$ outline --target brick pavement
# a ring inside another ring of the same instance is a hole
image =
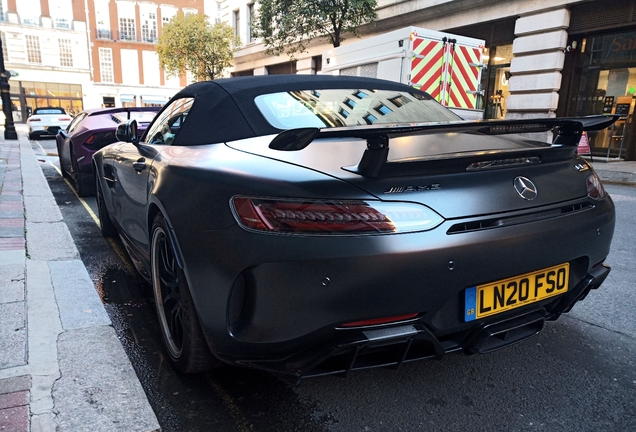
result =
[[[0,253],[1,265],[10,260],[8,255],[25,254],[25,216],[22,186],[19,141],[3,143],[0,149]],[[26,311],[24,286],[25,278],[25,265],[18,264],[9,267],[8,271],[0,272],[4,280],[0,281],[0,314],[3,318],[0,322],[0,368],[14,367],[26,364]],[[0,432],[22,432],[29,431],[29,409],[31,378],[27,376],[0,379]]]

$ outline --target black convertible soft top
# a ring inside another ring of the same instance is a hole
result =
[[[258,95],[299,90],[344,89],[380,89],[402,91],[429,96],[422,92],[411,87],[391,81],[354,77],[315,75],[272,75],[239,77],[200,82],[188,86],[175,95],[172,100],[183,97],[194,97],[195,101],[186,121],[174,141],[174,145],[196,145],[216,143],[280,133],[281,129],[276,128],[269,124],[255,105],[254,100]]]

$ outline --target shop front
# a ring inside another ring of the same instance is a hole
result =
[[[580,116],[595,115],[619,115],[619,119],[611,128],[595,133],[590,133],[588,139],[593,155],[610,159],[624,159],[631,156],[633,136],[636,131],[633,124],[636,86],[636,31],[629,31],[606,34],[594,34],[573,38],[570,42],[572,54],[572,87],[568,98],[566,115]]]
[[[83,110],[82,91],[82,87],[78,84],[48,83],[10,80],[10,95],[14,122],[19,123],[24,123],[29,116],[33,113],[36,108],[45,107],[63,107],[72,117]]]
[[[633,12],[636,7],[636,0],[604,0],[603,11],[599,13],[598,2],[592,2],[575,5],[571,9],[568,46],[565,53],[565,62],[563,72],[563,81],[559,96],[558,116],[613,115],[621,116],[613,127],[597,133],[590,133],[588,139],[593,157],[609,160],[636,160],[636,124],[634,120],[634,113],[636,90],[636,16]]]

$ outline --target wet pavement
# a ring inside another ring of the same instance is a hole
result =
[[[183,375],[176,372],[164,355],[151,287],[133,268],[120,241],[104,239],[97,225],[86,217],[87,209],[81,204],[70,187],[54,167],[55,157],[41,159],[46,162],[42,168],[78,250],[122,344],[145,391],[163,431],[215,430],[244,432],[251,431],[297,431],[316,432],[325,430],[310,414],[313,410],[310,404],[300,400],[293,388],[296,382],[258,371],[228,367],[197,375]],[[92,212],[97,212],[95,198],[83,198]],[[46,149],[48,142],[39,142]]]

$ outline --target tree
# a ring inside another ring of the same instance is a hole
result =
[[[309,42],[315,38],[325,38],[335,47],[339,47],[343,39],[343,34],[352,33],[359,38],[358,26],[373,21],[377,16],[375,12],[377,0],[261,0],[259,9],[252,22],[254,36],[262,38],[266,48],[266,52],[271,55],[278,55],[284,52],[293,58],[295,53],[304,52]]]
[[[234,29],[225,23],[210,24],[206,15],[198,14],[180,14],[174,17],[163,28],[156,47],[160,65],[169,75],[176,76],[183,74],[188,70],[199,79],[214,79],[222,75],[225,70],[232,65],[233,54],[241,43],[239,38],[235,36]]]

